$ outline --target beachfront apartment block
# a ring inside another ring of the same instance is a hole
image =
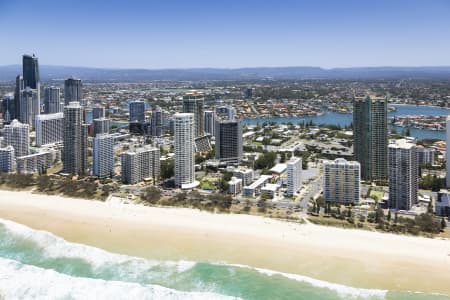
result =
[[[19,118],[20,122],[27,124],[32,128],[34,128],[35,124],[36,115],[40,115],[40,101],[38,91],[29,87],[24,88],[26,89],[20,91],[19,108]]]
[[[112,175],[114,170],[114,139],[112,135],[108,134],[99,134],[94,137],[93,142],[93,175],[99,178],[106,178]]]
[[[0,148],[0,172],[11,173],[15,172],[16,168],[16,161],[14,152],[14,148],[10,145],[9,146],[2,148]]]
[[[389,145],[388,149],[389,151],[389,200],[388,205],[390,209],[401,210],[410,210],[413,205],[417,203],[418,195],[418,189],[419,179],[418,172],[417,147],[413,142],[405,139],[399,139]]]
[[[22,123],[17,120],[13,120],[10,125],[5,125],[3,130],[4,136],[4,142],[6,146],[12,146],[14,149],[14,153],[16,157],[24,156],[30,154],[29,145],[30,147],[29,131],[30,125],[28,124]]]
[[[387,169],[388,163],[387,153],[388,141],[387,100],[387,98],[373,98],[369,97],[355,99],[353,105],[353,121],[354,153],[355,160],[359,162],[361,167],[361,176],[363,180],[372,181],[385,181],[389,175]]]
[[[64,116],[63,112],[58,112],[60,113],[46,114],[36,116],[36,122],[35,126],[36,136],[36,145],[39,147],[49,144],[59,143],[63,141]]]
[[[243,196],[248,197],[253,197],[257,196],[261,194],[261,190],[267,183],[271,178],[272,180],[272,175],[261,175],[258,179],[249,185],[248,186],[244,186],[243,191]]]
[[[63,152],[63,172],[68,174],[77,175],[85,175],[87,168],[87,142],[88,128],[86,124],[83,124],[84,112],[83,108],[78,101],[68,103],[70,104],[64,107],[64,128],[63,143],[64,147]]]
[[[242,179],[234,177],[233,176],[229,182],[228,180],[228,193],[233,194],[231,195],[235,196],[241,193],[243,185],[242,184]]]
[[[174,115],[174,132],[175,130],[174,139],[175,161],[174,173],[175,175],[175,185],[184,189],[188,189],[194,187],[199,184],[195,180],[195,153],[194,155],[195,148],[194,144],[195,130],[195,119],[193,113],[178,113]]]
[[[133,150],[128,151],[121,154],[121,172],[122,182],[126,184],[135,184],[144,180],[150,180],[150,178],[154,182],[158,180],[160,176],[160,152],[159,148],[148,145],[143,147]]]
[[[298,192],[301,187],[301,182],[302,162],[301,158],[293,157],[286,163],[287,167],[287,188],[286,192],[288,196],[292,197],[294,194]]]
[[[360,177],[361,172],[359,163],[355,161],[348,161],[342,158],[339,158],[333,161],[326,161],[323,163],[324,177],[324,198],[326,202],[334,202],[344,204],[358,204],[360,197]]]
[[[242,182],[243,186],[247,186],[249,185],[253,182],[254,178],[254,170],[245,168],[238,168],[240,169],[236,169],[233,171],[233,175],[234,177],[242,179]]]
[[[242,158],[243,149],[242,132],[242,125],[240,119],[224,120],[218,119],[215,124],[215,158],[222,163],[229,164],[239,164]]]
[[[44,174],[48,168],[50,168],[54,160],[54,156],[51,152],[47,151],[43,151],[41,152],[35,153],[20,157],[16,157],[17,169],[17,173],[24,174],[36,174],[34,173]]]

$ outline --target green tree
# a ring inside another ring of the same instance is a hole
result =
[[[148,187],[141,192],[141,199],[146,202],[151,204],[155,204],[156,203],[160,200],[162,192],[161,191],[161,190],[154,186],[149,186],[151,187]]]
[[[161,163],[160,168],[161,179],[168,179],[174,176],[174,160],[163,160]]]

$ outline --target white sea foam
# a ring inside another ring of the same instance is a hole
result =
[[[201,292],[184,292],[166,288],[155,285],[143,285],[134,283],[74,277],[58,273],[52,270],[44,269],[28,265],[24,265],[12,260],[0,258],[0,299],[84,299],[166,299],[238,299],[213,293]]]
[[[279,275],[289,279],[310,284],[315,287],[322,288],[326,288],[336,292],[341,298],[346,299],[385,299],[388,291],[379,289],[371,289],[357,288],[339,284],[316,279],[309,277],[296,274],[285,273],[261,268],[255,268],[250,266],[238,264],[217,263],[217,265],[227,266],[254,270],[262,274],[269,276]]]
[[[86,245],[69,242],[47,231],[35,230],[24,225],[0,218],[0,224],[3,224],[6,228],[15,238],[18,237],[32,242],[43,251],[44,255],[49,258],[58,258],[62,257],[83,259],[92,266],[93,269],[100,268],[109,265],[126,265],[137,272],[147,270],[153,267],[158,266],[173,269],[174,272],[180,273],[188,270],[195,266],[196,263],[191,261],[163,261],[151,260],[108,252],[104,250]]]

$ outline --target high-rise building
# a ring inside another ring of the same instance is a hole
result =
[[[387,157],[388,135],[387,112],[387,99],[383,98],[373,98],[367,97],[364,99],[355,99],[353,107],[353,120],[354,152],[355,160],[359,162],[361,166],[361,175],[363,180],[372,181],[386,181],[388,173],[387,170]]]
[[[60,88],[52,86],[50,87],[46,87],[44,90],[44,112],[47,114],[52,114],[62,112],[62,106],[60,98]]]
[[[194,116],[194,137],[203,136],[203,115],[204,97],[203,93],[195,91],[190,91],[192,92],[186,93],[183,97],[183,113],[192,113]]]
[[[163,135],[164,133],[164,114],[162,108],[158,106],[157,106],[152,110],[151,123],[151,136],[158,137]]]
[[[0,172],[11,173],[15,171],[16,167],[16,162],[15,158],[14,149],[11,145],[4,148],[0,148]]]
[[[222,162],[232,164],[239,164],[242,158],[243,147],[242,138],[242,125],[240,119],[226,120],[220,120],[220,119],[216,121],[215,130],[215,158]]]
[[[447,147],[446,152],[446,185],[450,190],[450,116],[448,116],[446,120],[446,143]]]
[[[114,170],[114,139],[112,135],[106,134],[99,134],[94,137],[93,143],[93,175],[103,179],[112,175]]]
[[[83,126],[83,109],[79,102],[70,102],[64,109],[64,134],[63,171],[69,174],[83,175],[86,173],[87,165],[87,126]]]
[[[9,124],[12,120],[16,119],[15,100],[13,95],[12,94],[8,94],[3,97],[1,108],[2,113],[3,117],[4,123]]]
[[[23,77],[22,75],[18,75],[16,78],[16,83],[14,95],[15,107],[15,119],[21,120],[20,119],[20,113],[21,109],[20,108],[21,96],[21,92],[24,88],[24,82]]]
[[[94,119],[93,122],[93,127],[94,137],[99,134],[109,133],[110,129],[111,120],[103,117],[104,118]]]
[[[195,161],[194,150],[195,121],[194,114],[190,113],[178,113],[174,115],[174,121],[175,133],[174,137],[175,159],[175,185],[178,187],[189,189],[187,188],[195,187],[197,183],[195,180]]]
[[[360,196],[360,164],[355,161],[348,161],[342,158],[339,158],[333,161],[326,161],[323,163],[324,173],[324,198],[326,202],[334,202],[344,204],[358,204]]]
[[[302,162],[301,158],[293,157],[286,163],[287,167],[287,195],[292,197],[295,193],[297,193],[301,187],[301,182]]]
[[[155,182],[159,179],[160,175],[160,152],[159,148],[150,146],[145,146],[140,148],[126,152],[122,153],[121,158],[121,172],[122,182],[128,184],[134,184],[148,178],[153,180]]]
[[[427,148],[421,145],[419,145],[418,147],[417,145],[418,160],[419,166],[422,165],[428,165],[430,166],[434,164],[434,158],[436,150],[433,148]]]
[[[27,87],[21,91],[20,102],[19,108],[20,106],[19,118],[20,122],[28,124],[32,128],[34,129],[36,116],[40,114],[40,103],[37,90]]]
[[[216,117],[214,111],[204,111],[204,113],[203,120],[204,124],[203,128],[205,133],[212,135],[215,135],[215,125]]]
[[[61,112],[57,113],[38,115],[36,118],[35,130],[36,132],[36,145],[40,147],[44,145],[63,142],[64,118],[64,114]]]
[[[236,112],[235,108],[229,105],[223,105],[225,106],[220,106],[216,107],[215,112],[217,117],[219,117],[222,119],[226,119],[230,120],[235,118],[236,114]]]
[[[133,122],[144,123],[145,121],[145,102],[141,100],[134,100],[129,103],[129,123]]]
[[[247,99],[251,99],[253,96],[253,89],[251,88],[246,88],[244,93],[244,97]]]
[[[100,106],[96,106],[92,108],[92,119],[99,119],[104,118],[106,117],[105,108],[106,107]]]
[[[65,105],[69,105],[71,101],[72,102],[77,102],[83,105],[83,101],[82,84],[81,79],[71,78],[69,78],[65,80],[64,85],[64,101]]]
[[[23,72],[24,88],[29,87],[32,89],[40,90],[39,89],[40,82],[39,69],[38,59],[33,53],[32,57],[31,55],[23,55]]]
[[[16,158],[17,166],[17,172],[23,174],[32,174],[37,173],[44,174],[48,168],[50,168],[53,162],[53,154],[48,151],[43,151]]]
[[[417,203],[418,191],[418,183],[419,179],[418,174],[418,166],[416,146],[415,144],[405,139],[399,139],[388,146],[389,151],[388,155],[389,159],[389,208],[399,210],[409,210],[413,205]]]
[[[23,124],[16,120],[12,120],[11,124],[4,126],[4,134],[5,142],[6,146],[10,145],[14,148],[15,156],[17,157],[24,156],[29,154],[29,146],[30,142],[29,137],[29,124]]]

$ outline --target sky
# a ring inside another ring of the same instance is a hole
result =
[[[0,65],[20,64],[22,53],[36,53],[41,65],[56,65],[113,68],[140,68],[153,69],[170,68],[215,67],[226,68],[288,66],[317,66],[325,68],[375,66],[450,66],[450,1],[446,0],[289,0],[135,0],[91,0],[87,1],[33,0],[0,0]]]

